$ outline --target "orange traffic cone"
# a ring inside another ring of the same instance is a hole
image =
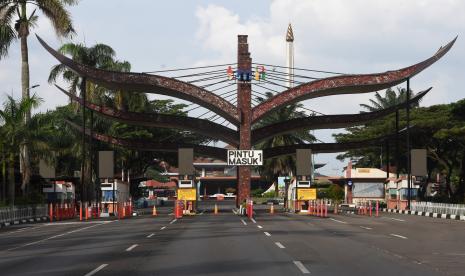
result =
[[[152,215],[155,216],[157,216],[157,212],[155,204],[153,207],[153,211]]]

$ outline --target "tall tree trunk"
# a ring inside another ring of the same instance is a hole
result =
[[[2,154],[1,158],[2,162],[1,166],[2,176],[2,201],[5,202],[6,200],[6,184],[7,186],[6,179],[6,160],[5,151],[3,148],[1,154]]]
[[[10,153],[8,163],[8,184],[9,182],[8,189],[8,197],[9,205],[12,206],[14,205],[15,195],[15,182],[14,163],[14,153]]]
[[[29,32],[27,22],[24,21],[20,24],[19,35],[21,43],[22,72],[21,76],[22,92],[22,99],[29,99],[30,95],[30,76],[29,72],[28,51],[27,36],[28,38]],[[27,187],[30,181],[31,173],[30,156],[29,154],[28,141],[23,141],[20,150],[20,163],[22,176],[22,180],[21,189],[24,197]],[[25,123],[29,122],[31,118],[31,111],[29,110],[25,115]],[[22,7],[22,14],[23,18],[26,18],[26,3]]]
[[[460,169],[460,176],[459,185],[455,193],[455,197],[461,202],[463,202],[465,197],[465,152],[462,152],[461,164]]]

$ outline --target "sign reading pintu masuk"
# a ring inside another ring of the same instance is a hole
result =
[[[263,154],[262,150],[228,150],[227,157],[227,164],[231,166],[259,166],[263,165]]]

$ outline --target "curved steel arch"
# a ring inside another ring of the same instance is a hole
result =
[[[386,137],[385,136],[377,138],[364,140],[355,142],[335,143],[327,143],[305,144],[298,144],[290,146],[284,146],[265,149],[263,150],[263,154],[265,159],[277,157],[287,155],[295,154],[297,149],[312,149],[312,153],[332,153],[348,151],[348,150],[369,147],[374,146],[378,146],[381,142],[385,141]]]
[[[227,150],[220,148],[207,146],[191,144],[165,143],[157,143],[127,139],[118,138],[98,133],[92,132],[92,138],[97,140],[115,145],[120,146],[131,149],[144,151],[165,152],[177,152],[179,148],[193,148],[196,155],[212,157],[221,160],[225,160],[227,155]],[[70,126],[81,132],[83,131],[82,127],[68,120],[65,120]],[[90,136],[90,131],[86,129],[86,135]]]
[[[302,129],[314,130],[315,129],[332,129],[352,126],[360,124],[383,117],[394,112],[398,109],[405,107],[407,102],[378,111],[355,114],[332,115],[318,116],[313,116],[302,118],[298,118],[285,121],[265,126],[252,131],[252,144],[254,145],[264,140],[274,136],[283,134]],[[429,92],[433,88],[430,88],[419,93],[408,102],[411,104],[418,101]]]
[[[318,97],[343,94],[349,94],[373,92],[394,86],[419,73],[437,61],[449,51],[457,39],[457,37],[440,49],[431,57],[419,63],[402,69],[375,74],[345,75],[332,77],[318,80],[303,84],[287,90],[269,99],[253,108],[252,123],[254,123],[267,114],[277,108],[300,101]]]
[[[239,143],[239,133],[225,126],[206,120],[182,116],[152,113],[141,113],[121,111],[87,102],[85,107],[102,115],[116,120],[122,122],[134,125],[164,128],[173,128],[193,131],[212,138],[218,139],[237,147]],[[58,89],[75,101],[82,105],[84,104],[82,99],[68,92],[57,85],[55,85]]]
[[[138,73],[128,73],[102,70],[93,68],[76,62],[51,48],[46,42],[36,35],[37,38],[43,47],[60,62],[81,76],[85,77],[93,82],[104,86],[111,89],[124,89],[131,91],[145,93],[152,93],[170,96],[189,101],[204,107],[220,115],[232,123],[236,125],[240,122],[240,116],[236,107],[227,101],[211,92],[197,86],[171,78],[161,76]]]

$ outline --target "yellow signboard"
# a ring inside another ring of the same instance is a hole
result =
[[[298,200],[313,200],[317,199],[317,189],[315,188],[299,188],[297,192]]]
[[[177,199],[180,200],[195,201],[196,199],[196,189],[194,188],[179,188],[177,191]]]

